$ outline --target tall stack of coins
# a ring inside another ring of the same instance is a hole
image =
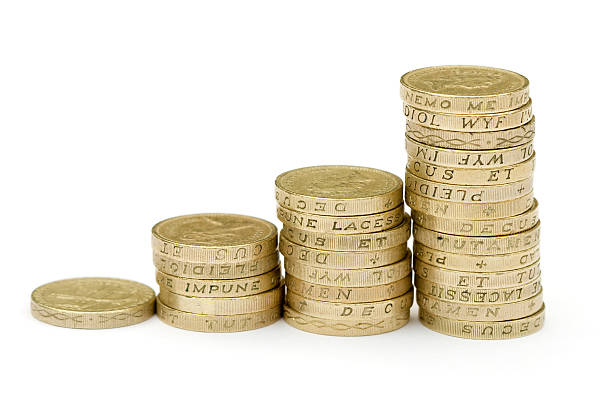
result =
[[[410,218],[404,213],[402,180],[394,175],[377,169],[349,166],[318,166],[293,170],[282,174],[276,180],[277,215],[284,225],[280,235],[279,248],[284,257],[287,290],[284,314],[286,322],[299,329],[318,334],[342,336],[358,336],[378,334],[398,329],[408,322],[413,296],[411,276],[411,256],[407,246],[410,230]]]
[[[406,73],[401,79],[401,91],[406,119],[406,146],[408,154],[406,173],[406,200],[411,209],[414,222],[414,268],[420,319],[426,327],[445,334],[472,339],[503,339],[524,336],[535,332],[543,326],[544,316],[539,260],[539,224],[537,203],[533,197],[533,175],[535,156],[533,146],[534,126],[528,80],[520,74],[500,69],[470,66],[442,66],[420,69]]]
[[[277,229],[272,223],[254,217],[230,214],[198,214],[177,217],[164,220],[155,225],[152,230],[153,255],[160,291],[157,301],[157,313],[159,318],[169,325],[184,329],[206,332],[232,332],[250,330],[266,326],[280,319],[284,288],[282,284],[277,246]]]

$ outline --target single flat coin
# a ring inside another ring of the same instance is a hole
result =
[[[411,71],[403,75],[400,80],[401,87],[400,96],[407,103],[411,105],[436,112],[462,114],[503,112],[518,108],[526,104],[529,100],[529,82],[527,78],[515,72],[497,68],[480,66],[434,66]]]
[[[352,321],[333,319],[328,319],[310,316],[297,311],[286,305],[284,306],[284,319],[290,325],[300,330],[316,334],[336,336],[363,336],[381,334],[396,330],[402,327],[408,323],[410,315],[409,310],[405,313],[391,317],[383,318],[366,318]]]
[[[184,262],[211,263],[236,263],[243,262],[264,257],[276,251],[277,243],[277,230],[273,223],[257,218],[243,215],[231,214],[216,214],[212,213],[181,216],[167,219],[156,224],[152,230],[152,240],[153,250],[169,258]]]
[[[514,338],[526,336],[534,333],[540,330],[543,326],[545,318],[544,315],[545,307],[543,304],[541,309],[532,315],[519,319],[494,322],[477,322],[473,321],[449,319],[432,314],[421,308],[419,310],[419,318],[423,325],[434,331],[444,334],[457,337],[469,339],[488,340],[497,340]]]
[[[122,327],[139,323],[148,319],[155,313],[155,293],[150,287],[134,281],[112,278],[76,278],[52,282],[39,287],[32,292],[31,299],[31,311],[33,316],[40,321],[57,326],[70,328],[99,329]]]
[[[288,209],[312,214],[342,216],[368,215],[388,211],[401,205],[403,200],[402,193],[403,182],[400,178],[390,173],[381,170],[363,167],[338,165],[336,166],[319,166],[302,168],[289,171],[282,174],[276,178],[276,199],[279,205]]]
[[[218,333],[238,332],[258,329],[272,324],[281,318],[282,310],[282,305],[280,304],[269,309],[256,312],[231,315],[211,315],[190,313],[168,307],[158,299],[157,302],[157,315],[161,321],[171,326],[182,329],[201,332]]]

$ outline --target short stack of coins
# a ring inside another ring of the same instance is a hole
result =
[[[472,339],[504,339],[524,336],[538,331],[544,323],[544,306],[540,279],[539,250],[540,227],[537,204],[533,196],[533,177],[535,154],[533,149],[534,125],[527,79],[521,75],[501,69],[470,66],[440,66],[420,69],[406,73],[401,79],[401,92],[406,120],[406,147],[408,154],[406,173],[406,198],[413,219],[415,283],[420,320],[427,327],[443,334]]]
[[[281,319],[284,287],[281,277],[278,252],[278,233],[274,224],[258,218],[232,214],[197,214],[171,218],[160,222],[152,228],[153,257],[160,291],[157,301],[157,314],[162,321],[174,327],[201,332],[233,332],[251,330],[266,326]]]
[[[408,323],[413,297],[411,270],[411,256],[407,243],[410,233],[410,219],[404,210],[402,180],[393,174],[375,169],[351,166],[317,166],[292,170],[282,174],[276,180],[277,214],[284,226],[280,234],[279,247],[284,257],[287,290],[284,313],[285,320],[292,326],[311,333],[340,336],[359,336],[379,334],[398,329]]]

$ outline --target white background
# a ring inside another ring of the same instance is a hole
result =
[[[221,2],[153,1],[19,1],[2,1],[0,8],[0,133],[2,140],[2,297],[2,394],[3,406],[220,406],[240,404],[303,406],[347,405],[400,406],[534,406],[559,402],[601,405],[609,378],[610,223],[610,12],[604,2],[349,2],[225,1]],[[381,168],[402,175],[405,159],[399,76],[410,69],[437,64],[478,64],[508,68],[529,76],[537,124],[536,195],[541,204],[543,281],[547,308],[547,324],[540,334],[513,341],[481,342],[450,338],[427,330],[416,320],[397,332],[366,338],[338,338],[312,335],[293,329],[283,322],[254,332],[222,335],[195,333],[172,328],[154,318],[137,326],[103,331],[69,330],[41,324],[29,315],[29,292],[43,283],[71,276],[115,276],[141,281],[155,287],[150,245],[150,228],[155,222],[171,216],[200,212],[238,212],[275,221],[274,177],[287,169],[317,164],[354,164]]]

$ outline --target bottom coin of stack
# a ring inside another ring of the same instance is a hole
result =
[[[198,214],[171,218],[160,222],[153,227],[153,239],[154,261],[157,271],[156,279],[161,288],[157,300],[157,314],[161,320],[172,326],[184,329],[205,332],[233,332],[251,330],[266,326],[281,318],[284,288],[281,278],[277,246],[277,229],[273,224],[257,218],[230,214]]]

